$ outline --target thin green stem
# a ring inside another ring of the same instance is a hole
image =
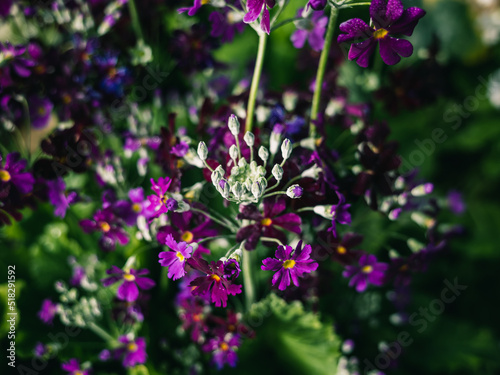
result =
[[[252,252],[250,251],[244,250],[242,251],[243,275],[243,280],[244,284],[245,296],[247,310],[249,310],[253,303],[255,299],[255,291],[252,272],[252,265],[251,258]]]
[[[133,27],[136,34],[137,38],[140,42],[144,40],[142,31],[138,15],[137,8],[135,4],[135,0],[129,0],[128,3],[129,10]]]
[[[328,59],[328,57],[333,38],[338,12],[337,8],[331,5],[331,12],[329,20],[328,27],[323,48],[321,55],[316,77],[314,95],[311,109],[310,126],[310,136],[315,138],[316,130],[316,126],[313,122],[318,119],[321,97],[322,88]]]
[[[260,237],[261,241],[268,241],[277,243],[281,246],[284,246],[284,244],[279,240],[275,238],[267,237]]]
[[[339,9],[350,8],[356,6],[369,6],[372,4],[369,2],[363,2],[359,3],[352,3],[342,4],[339,8]]]
[[[279,23],[272,27],[271,31],[274,31],[281,27],[286,25],[295,21],[301,20],[304,18],[302,17],[296,17],[288,19],[287,19]]]
[[[300,208],[296,211],[299,212],[310,211],[314,211],[314,207],[302,207],[304,208]]]
[[[267,34],[264,32],[259,32],[259,40],[258,51],[256,61],[250,92],[248,104],[247,109],[247,114],[245,128],[246,131],[252,131],[254,114],[257,94],[262,71],[264,57],[265,53],[265,49],[267,40]]]
[[[103,339],[105,341],[111,344],[116,342],[116,339],[114,338],[108,333],[103,329],[91,321],[87,326],[97,335]]]
[[[217,239],[222,238],[232,238],[236,236],[236,235],[232,234],[234,235],[222,235],[210,237],[207,237],[199,241],[196,242],[199,244],[208,241]]]
[[[204,211],[191,206],[191,211],[199,212],[215,222],[227,228],[233,232],[235,232],[235,228],[234,227],[229,225],[229,224],[218,219],[208,213]]]
[[[272,27],[275,23],[281,14],[284,9],[285,9],[288,4],[290,0],[285,0],[283,4],[283,6],[279,7],[279,8],[276,13],[272,19],[270,24],[272,29]]]
[[[271,196],[283,194],[286,194],[286,191],[277,191],[275,192],[269,193],[264,195],[263,197],[262,195],[262,198],[266,198]]]

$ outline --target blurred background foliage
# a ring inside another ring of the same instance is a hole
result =
[[[374,106],[373,119],[387,121],[392,131],[391,138],[398,141],[403,159],[410,161],[417,150],[424,155],[419,166],[421,178],[433,182],[437,193],[443,197],[451,190],[462,191],[467,208],[463,216],[445,218],[466,228],[465,235],[451,244],[450,249],[432,262],[427,273],[415,275],[411,288],[413,298],[410,312],[417,312],[440,296],[445,280],[456,280],[468,288],[420,333],[414,327],[392,325],[388,319],[393,308],[384,294],[354,295],[340,275],[340,269],[330,266],[336,278],[335,285],[321,285],[330,292],[319,300],[319,317],[308,312],[299,304],[286,304],[274,295],[256,305],[250,314],[266,311],[256,339],[246,341],[239,351],[240,360],[237,370],[225,369],[219,373],[255,374],[333,374],[341,339],[332,332],[332,325],[343,339],[356,338],[355,353],[361,361],[375,361],[380,341],[393,342],[401,331],[408,331],[415,341],[397,358],[398,368],[386,372],[397,374],[500,374],[500,303],[496,300],[500,262],[500,88],[500,2],[496,0],[417,0],[404,2],[406,6],[420,6],[428,12],[412,36],[415,54],[392,68],[376,63],[368,69],[362,69],[352,62],[345,62],[339,68],[339,82],[348,88],[352,102],[369,101]],[[0,230],[0,266],[6,278],[7,265],[16,264],[18,318],[17,356],[28,364],[34,343],[45,340],[49,332],[62,332],[65,328],[57,321],[53,327],[42,326],[35,315],[45,297],[57,297],[52,287],[56,280],[70,278],[70,270],[66,260],[69,255],[80,256],[96,248],[96,239],[83,234],[78,225],[78,219],[91,215],[92,207],[80,205],[63,220],[54,218],[51,205],[41,205],[34,211],[25,211],[24,221]],[[175,335],[178,321],[171,302],[176,288],[167,288],[153,293],[150,319],[164,324],[143,333],[153,342],[163,343],[147,347],[152,363],[171,363],[170,367],[155,366],[136,369],[136,373],[163,374],[178,374],[183,365],[196,360],[200,354],[189,345],[189,338]],[[264,89],[281,92],[287,86],[306,88],[317,67],[303,62],[319,56],[311,50],[296,51],[289,40],[295,26],[291,23],[271,34],[264,69]],[[250,74],[257,45],[257,36],[249,28],[231,43],[220,47],[215,53],[216,59],[228,66],[226,73],[234,83]],[[173,30],[194,23],[196,19],[176,15],[175,8],[190,1],[167,1],[164,22],[151,21],[149,32],[152,36],[170,35]],[[368,220],[356,228],[366,235],[364,246],[371,251],[388,229],[385,222],[375,213],[366,213]],[[102,346],[91,333],[85,332],[78,336],[78,345],[70,345],[64,355],[77,358],[86,348]],[[5,342],[6,286],[0,286],[0,333],[3,349]],[[357,8],[341,12],[339,23],[353,16],[368,19],[368,8]],[[181,79],[175,66],[162,86],[182,84],[189,91],[189,84]],[[160,62],[168,65],[169,57],[160,36],[154,53]],[[151,266],[154,278],[162,278],[154,259],[144,259],[142,266]],[[293,0],[284,17],[292,17],[304,2]],[[439,144],[431,140],[434,129],[442,129],[447,139]],[[42,373],[59,373],[59,364],[51,362]],[[178,124],[190,125],[185,109],[179,112]],[[347,320],[357,320],[356,329],[335,324]],[[197,19],[205,19],[209,12],[202,8]],[[175,349],[180,347],[189,347],[180,356]],[[141,245],[133,243],[128,247],[130,252]],[[417,144],[433,144],[424,150]],[[331,53],[341,54],[340,48]],[[207,367],[206,372],[217,372]]]

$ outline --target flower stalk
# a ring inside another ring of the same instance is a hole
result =
[[[256,100],[260,80],[263,66],[263,62],[265,54],[265,50],[267,41],[267,34],[264,32],[259,32],[259,41],[258,50],[250,92],[249,99],[247,107],[247,113],[245,127],[245,131],[252,131]]]

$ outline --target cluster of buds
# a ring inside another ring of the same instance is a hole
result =
[[[83,296],[79,298],[77,289],[73,288],[69,289],[67,287],[63,282],[60,281],[56,283],[56,289],[60,294],[60,299],[61,303],[57,305],[57,313],[64,325],[73,325],[79,327],[85,327],[90,323],[101,317],[101,308],[96,298]]]
[[[254,151],[255,137],[252,132],[247,131],[243,138],[250,151],[250,161],[247,161],[241,154],[241,150],[238,136],[240,129],[239,121],[235,115],[230,115],[228,122],[228,126],[231,133],[235,137],[236,144],[230,147],[229,153],[234,165],[231,169],[229,177],[225,177],[225,172],[221,164],[213,170],[206,162],[208,155],[208,150],[205,142],[200,142],[198,146],[198,156],[204,163],[206,167],[212,171],[211,178],[213,184],[222,197],[238,204],[258,203],[263,198],[273,189],[278,186],[283,177],[283,165],[290,157],[292,150],[292,142],[288,139],[284,139],[281,145],[282,162],[273,166],[270,176],[266,176],[266,166],[269,161],[272,162],[278,150],[281,139],[281,134],[273,131],[271,135],[270,144],[270,151],[262,145],[258,151],[258,156],[263,165],[259,165],[254,158]],[[299,198],[302,194],[302,189],[299,185],[294,185],[289,187],[287,191],[282,193],[292,198]],[[273,186],[268,186],[268,182],[273,178],[277,181]]]

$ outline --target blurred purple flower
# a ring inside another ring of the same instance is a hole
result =
[[[73,358],[66,362],[61,365],[62,369],[68,372],[68,375],[89,375],[90,371],[89,370],[85,370],[81,368],[78,360],[74,358]]]
[[[257,20],[257,19],[262,13],[262,17],[260,25],[262,30],[268,34],[270,33],[270,16],[268,8],[273,8],[275,4],[276,0],[248,0],[247,5],[248,11],[245,15],[243,19],[244,23],[251,23]]]
[[[78,200],[78,194],[75,192],[71,192],[66,195],[66,186],[64,181],[62,178],[58,178],[55,180],[48,180],[47,183],[48,191],[48,195],[50,203],[54,206],[54,215],[59,217],[64,218],[67,210],[71,204]]]
[[[379,263],[374,255],[370,254],[363,254],[359,260],[359,266],[346,266],[346,269],[342,272],[343,277],[350,278],[349,286],[354,286],[358,292],[362,292],[367,289],[368,283],[375,285],[380,286],[384,283],[385,273],[388,269],[388,265],[384,263]]]
[[[203,346],[203,351],[212,353],[212,361],[216,366],[219,371],[227,364],[231,367],[235,367],[238,359],[236,351],[241,344],[241,341],[238,335],[229,334],[231,335],[217,336],[211,339],[205,344]]]
[[[298,29],[291,35],[291,40],[295,48],[299,49],[304,47],[306,40],[308,41],[312,49],[318,52],[323,49],[324,41],[324,36],[326,31],[326,27],[328,23],[328,18],[321,12],[314,12],[311,17],[311,19],[304,18],[296,23]],[[299,9],[297,15],[298,17],[302,16],[303,9]]]
[[[191,258],[191,254],[193,250],[192,246],[188,246],[186,242],[177,243],[171,234],[169,234],[162,238],[161,243],[168,246],[172,251],[164,251],[159,253],[159,263],[165,267],[169,267],[168,273],[168,277],[174,280],[176,280],[184,276],[186,272],[184,268],[187,259]]]
[[[156,284],[152,279],[141,276],[148,274],[149,270],[145,269],[137,270],[131,269],[126,271],[112,265],[112,268],[107,270],[106,273],[113,276],[100,280],[106,288],[107,287],[117,282],[122,281],[122,283],[117,291],[117,298],[129,302],[135,301],[139,295],[139,291],[138,286],[140,289],[147,290],[153,288]]]
[[[49,324],[51,325],[55,316],[57,312],[57,304],[55,304],[49,299],[45,299],[42,304],[41,310],[38,312],[38,316],[44,323]]]

